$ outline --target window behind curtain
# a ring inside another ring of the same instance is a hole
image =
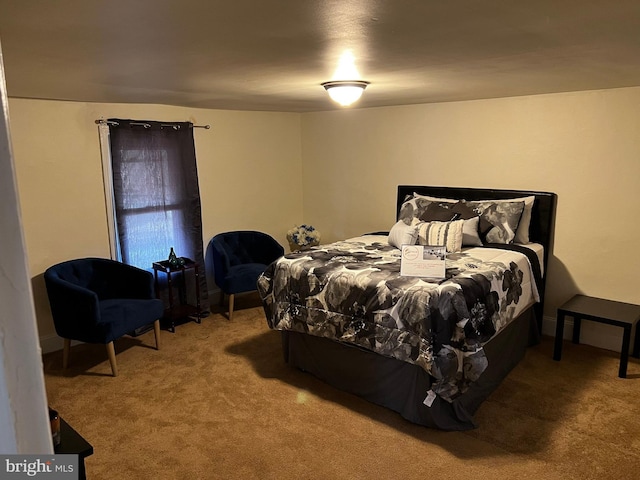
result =
[[[168,259],[171,246],[175,249],[176,255],[191,258],[199,264],[201,299],[203,310],[207,310],[207,291],[203,257],[201,211],[192,123],[187,122],[171,123],[109,119],[109,139],[112,173],[116,255],[120,261],[151,271],[153,261]]]

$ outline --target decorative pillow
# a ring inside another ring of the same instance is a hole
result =
[[[451,209],[458,214],[460,218],[466,220],[463,229],[463,246],[482,246],[483,244],[481,236],[484,238],[487,233],[493,226],[490,222],[480,216],[480,213],[476,212],[471,206],[467,205],[466,200],[461,200],[454,205]]]
[[[493,200],[497,203],[504,202],[524,202],[524,208],[518,226],[514,240],[514,243],[525,244],[530,243],[529,232],[533,205],[535,201],[535,196],[524,197],[502,200]]]
[[[418,234],[418,225],[408,225],[401,220],[399,220],[391,229],[388,236],[388,243],[396,248],[400,248],[404,245],[411,244],[411,245],[415,244]]]
[[[482,215],[480,216],[489,222],[494,226],[486,233],[484,243],[493,243],[508,244],[513,242],[516,232],[524,207],[524,201],[470,201],[465,203]]]
[[[403,221],[407,225],[411,225],[414,219],[421,215],[426,209],[431,202],[421,203],[419,206],[415,198],[411,197],[405,200],[401,206],[398,218],[399,221]]]
[[[446,207],[441,205],[437,203],[431,203],[421,215],[420,214],[419,220],[424,222],[437,221],[451,221],[457,219],[459,216],[459,214]]]
[[[423,245],[446,246],[447,253],[455,253],[461,250],[463,238],[463,228],[464,220],[454,220],[456,221],[444,222],[435,221],[429,222],[425,222],[418,224],[418,244]]]
[[[426,210],[430,205],[435,203],[439,204],[446,203],[456,203],[457,200],[426,196],[413,193],[413,195],[405,197],[405,200],[401,206],[398,219],[403,221],[406,225],[410,225],[413,221],[414,218],[420,218],[425,215]]]

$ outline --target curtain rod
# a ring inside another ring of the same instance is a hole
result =
[[[119,125],[120,122],[101,119],[98,119],[94,121],[97,124]],[[142,126],[145,128],[150,128],[151,126],[150,124],[142,122],[130,122],[131,125],[137,125]],[[177,130],[181,126],[172,124],[160,124],[161,127],[171,127]],[[193,128],[198,128],[211,129],[210,125],[193,125]]]

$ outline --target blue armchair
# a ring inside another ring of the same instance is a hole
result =
[[[257,279],[267,266],[284,254],[284,248],[273,238],[267,234],[256,231],[233,231],[217,234],[210,240],[207,251],[207,255],[212,261],[215,282],[222,291],[221,303],[224,303],[224,295],[229,295],[229,303],[228,320],[232,319],[234,304],[234,295],[241,293],[257,290]]]
[[[64,262],[48,268],[44,273],[44,277],[53,319],[57,334],[64,339],[63,368],[67,369],[69,357],[71,339],[88,343],[105,344],[113,375],[117,375],[114,341],[140,327],[153,323],[156,343],[156,350],[160,348],[160,319],[164,311],[162,300],[155,299],[152,274],[144,270],[109,259],[95,258],[84,258]]]

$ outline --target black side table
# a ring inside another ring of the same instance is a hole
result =
[[[54,454],[74,454],[78,455],[79,480],[86,480],[85,458],[93,454],[93,446],[86,441],[79,433],[70,426],[67,423],[64,419],[60,418],[60,444],[54,448]]]
[[[160,291],[158,273],[160,272],[166,274],[167,278],[168,299],[169,305],[163,316],[171,322],[169,330],[175,334],[175,320],[194,317],[197,323],[201,323],[200,289],[199,280],[199,271],[198,264],[190,259],[182,257],[184,264],[180,266],[174,266],[167,260],[153,262],[156,296],[160,298]],[[193,271],[194,275],[195,287],[196,305],[188,304],[186,298],[186,272]],[[174,301],[172,275],[181,272],[182,282],[178,285],[179,293],[178,302]]]
[[[561,360],[564,326],[564,319],[566,315],[574,317],[572,342],[579,345],[581,323],[583,319],[617,326],[624,329],[620,358],[619,377],[626,378],[629,351],[632,327],[640,321],[640,306],[626,303],[580,295],[576,295],[558,309],[553,360]],[[636,328],[634,347],[632,355],[636,358],[640,357],[640,330]]]

